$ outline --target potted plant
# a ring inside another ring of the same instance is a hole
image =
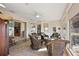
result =
[[[54,32],[51,36],[51,38],[58,39],[60,38],[60,34],[56,32]]]

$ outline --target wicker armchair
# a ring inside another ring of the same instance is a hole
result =
[[[41,48],[41,39],[38,39],[38,37],[31,35],[29,35],[31,42],[31,48],[35,50],[39,50],[37,49]]]

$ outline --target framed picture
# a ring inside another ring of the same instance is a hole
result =
[[[60,26],[59,28],[58,26],[58,30],[61,30]]]
[[[56,27],[53,27],[53,32],[56,32]]]

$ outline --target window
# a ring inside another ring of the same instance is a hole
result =
[[[48,30],[48,24],[46,23],[44,23],[44,32],[47,32]]]
[[[70,40],[71,46],[70,44],[71,48],[78,47],[79,45],[79,15],[76,16],[74,16],[69,22],[69,28],[70,32],[69,30],[70,36],[69,34]]]

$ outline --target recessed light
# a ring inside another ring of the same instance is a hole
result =
[[[6,6],[2,4],[0,4],[1,7],[6,8]]]
[[[39,18],[41,16],[37,15],[36,14],[36,18]]]

